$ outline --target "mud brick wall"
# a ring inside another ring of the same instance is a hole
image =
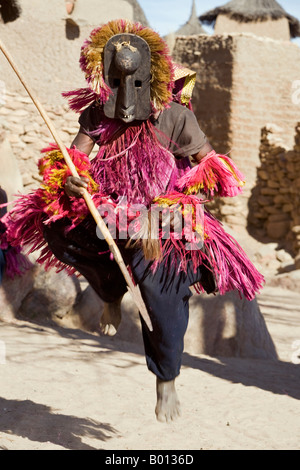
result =
[[[51,104],[60,104],[64,101],[61,96],[62,92],[85,86],[84,76],[79,67],[79,61],[81,46],[88,37],[93,29],[100,26],[110,20],[124,17],[133,20],[141,20],[145,19],[143,12],[135,0],[92,0],[76,2],[73,13],[68,16],[64,0],[52,0],[48,1],[36,0],[18,0],[21,10],[20,17],[16,20],[5,24],[0,20],[0,33],[1,39],[10,52],[25,78],[41,101]],[[0,80],[5,81],[6,87],[14,91],[22,91],[22,87],[4,58],[0,53]]]
[[[197,72],[197,80],[193,100],[194,110],[201,128],[205,131],[215,149],[220,152],[228,152],[245,175],[246,183],[243,195],[237,198],[222,200],[217,204],[219,215],[227,222],[233,225],[246,225],[249,211],[248,201],[256,181],[257,168],[260,164],[259,153],[261,130],[269,121],[282,128],[288,145],[292,146],[295,123],[300,119],[300,105],[292,101],[294,81],[300,80],[300,48],[289,41],[279,41],[269,38],[259,37],[249,33],[245,34],[232,33],[223,35],[205,36],[178,37],[173,52],[174,59]]]

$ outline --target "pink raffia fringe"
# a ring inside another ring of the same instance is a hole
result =
[[[108,87],[101,88],[101,95],[97,94],[92,90],[88,87],[84,88],[80,88],[72,91],[62,93],[62,96],[67,99],[70,108],[77,113],[81,113],[84,109],[97,100],[104,103],[106,102],[110,94],[112,93]]]
[[[26,271],[32,267],[32,264],[26,256],[21,252],[22,250],[20,245],[12,246],[8,243],[7,236],[6,226],[7,214],[0,219],[0,247],[3,251],[5,259],[5,273],[8,278],[13,279],[17,276],[21,276]]]
[[[72,228],[85,218],[89,211],[83,199],[74,197],[68,197],[65,192],[64,188],[68,177],[71,176],[71,172],[65,162],[62,154],[57,145],[53,144],[42,150],[43,156],[39,161],[38,166],[40,175],[43,177],[43,183],[40,189],[36,190],[36,194],[41,200],[42,209],[49,217],[46,223],[50,223],[65,217],[72,219]],[[87,190],[94,195],[98,190],[98,186],[90,175],[91,164],[87,155],[79,150],[75,147],[67,150],[78,172],[79,176],[87,178],[88,184]]]
[[[74,274],[75,270],[61,262],[53,255],[46,242],[43,235],[43,229],[44,225],[47,220],[47,216],[44,211],[45,205],[43,202],[40,189],[36,190],[38,191],[19,197],[15,202],[13,210],[8,213],[4,224],[6,229],[5,233],[5,237],[10,246],[18,252],[20,250],[26,250],[27,255],[39,250],[39,255],[37,262],[44,265],[45,269],[55,268],[57,272],[65,270],[70,274]],[[22,274],[22,271],[15,270],[14,275]]]
[[[149,205],[153,199],[164,191],[173,189],[179,176],[183,174],[186,168],[182,163],[177,164],[172,154],[160,142],[154,125],[148,121],[125,128],[121,121],[104,119],[99,128],[94,131],[95,137],[101,135],[101,143],[97,156],[91,161],[91,174],[94,180],[99,184],[101,192],[107,195],[115,193],[121,196],[126,196],[129,203]],[[120,134],[118,138],[112,138],[116,133]]]
[[[180,179],[177,184],[178,190],[187,194],[195,194],[202,190],[210,196],[232,197],[237,195],[242,192],[242,188],[244,185],[244,176],[238,169],[232,160],[228,156],[218,154],[214,151],[210,151],[200,162]]]
[[[260,274],[236,240],[224,230],[222,224],[205,209],[204,213],[203,226],[196,226],[196,218],[191,219],[195,221],[193,224],[192,229],[194,233],[199,233],[203,240],[203,245],[202,249],[192,250],[187,249],[187,242],[191,242],[187,238],[183,229],[182,234],[175,233],[170,233],[170,237],[166,240],[163,239],[164,233],[160,231],[160,242],[162,258],[164,263],[169,266],[169,260],[173,259],[174,263],[174,267],[178,266],[179,259],[180,270],[187,271],[188,266],[191,262],[195,272],[200,265],[205,265],[214,275],[219,293],[222,295],[229,291],[236,290],[248,300],[252,300],[264,285],[264,277]],[[184,219],[187,205],[193,208],[194,214],[198,205],[203,204],[197,196],[183,194],[175,191],[155,199],[154,203],[162,207],[171,207],[175,205],[179,206]],[[203,292],[203,288],[200,281],[196,286],[197,293]],[[156,260],[153,265],[154,272],[160,261]]]
[[[227,291],[238,290],[247,300],[254,300],[256,293],[260,292],[264,284],[264,278],[259,272],[250,260],[244,251],[235,239],[225,231],[221,223],[206,211],[205,216],[205,231],[206,237],[204,241],[205,250],[210,264],[216,276],[219,293],[223,296]]]
[[[4,249],[11,247],[8,251],[10,258],[11,275],[21,274],[26,265],[22,257],[21,250],[26,247],[28,254],[39,251],[37,262],[44,265],[46,270],[54,268],[58,271],[66,270],[70,274],[74,274],[76,270],[59,261],[53,254],[46,243],[43,234],[44,226],[60,219],[67,217],[72,221],[69,230],[79,224],[88,214],[88,208],[82,199],[70,198],[65,194],[64,187],[67,178],[71,173],[64,161],[60,151],[56,145],[51,145],[42,151],[44,155],[39,162],[40,173],[43,177],[43,183],[41,187],[26,195],[22,195],[16,199],[12,210],[3,217],[2,221],[4,228],[3,232],[0,236],[0,246]],[[80,176],[88,177],[88,190],[97,205],[102,201],[102,196],[96,192],[98,187],[89,175],[90,163],[87,156],[75,148],[67,149]]]
[[[23,253],[21,253],[21,247],[9,247],[7,251],[4,253],[5,259],[5,273],[8,278],[13,279],[17,276],[21,276],[33,266],[33,265]]]

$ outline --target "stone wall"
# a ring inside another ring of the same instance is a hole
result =
[[[300,119],[300,105],[292,100],[294,82],[300,78],[300,48],[289,41],[278,41],[249,34],[236,34],[225,35],[178,37],[173,52],[174,59],[197,72],[197,79],[193,101],[194,110],[201,128],[205,131],[212,144],[218,152],[228,152],[246,177],[246,183],[243,196],[220,201],[218,211],[223,220],[234,226],[242,225],[246,227],[248,214],[248,201],[252,190],[256,183],[256,172],[259,165],[259,153],[261,130],[269,121],[282,127],[288,145],[292,145],[295,122]]]
[[[255,229],[260,236],[267,237],[272,240],[283,241],[287,247],[296,258],[296,267],[300,268],[300,122],[296,127],[295,141],[293,149],[289,150],[285,142],[285,135],[282,129],[277,126],[269,125],[262,129],[260,152],[260,160],[261,164],[257,171],[257,183],[249,202],[250,209],[249,222]]]
[[[40,151],[54,141],[47,127],[39,113],[29,97],[24,92],[20,94],[7,91],[2,99],[2,104],[0,107],[0,143],[2,151],[1,159],[2,165],[8,159],[11,150],[18,163],[19,170],[21,174],[24,188],[24,192],[28,192],[39,185],[41,180],[38,174],[37,163],[41,155]],[[73,112],[68,111],[68,104],[60,105],[46,105],[45,109],[49,117],[58,131],[61,138],[64,144],[69,147],[79,128],[78,121],[78,116]],[[1,169],[0,180],[0,184],[6,172],[5,166]],[[7,156],[3,154],[7,152]]]

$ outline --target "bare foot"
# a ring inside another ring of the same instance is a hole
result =
[[[100,329],[103,334],[110,336],[114,336],[117,332],[117,330],[121,322],[121,303],[122,297],[115,302],[109,303],[104,303],[103,313],[100,320]]]
[[[176,420],[181,414],[180,409],[180,405],[175,388],[175,380],[169,381],[163,381],[157,378],[156,386],[157,394],[157,402],[155,411],[158,421],[163,422],[170,422]]]

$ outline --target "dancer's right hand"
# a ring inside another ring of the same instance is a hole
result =
[[[65,188],[65,190],[66,194],[70,197],[78,197],[76,198],[82,197],[84,192],[83,188],[87,189],[88,183],[88,179],[83,177],[82,178],[78,178],[73,176],[69,176],[66,181]]]

